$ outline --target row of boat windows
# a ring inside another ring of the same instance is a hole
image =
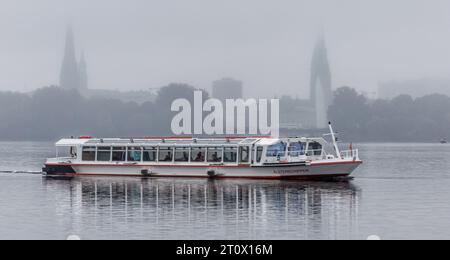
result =
[[[97,161],[106,162],[110,161],[119,162],[174,162],[204,162],[219,163],[223,162],[228,163],[236,163],[238,158],[238,147],[196,148],[187,148],[159,147],[159,149],[156,147],[83,147],[82,154],[82,161]],[[244,163],[249,162],[249,147],[241,147],[239,150],[239,161]]]
[[[312,142],[308,144],[304,142],[298,142],[290,143],[288,148],[288,144],[281,141],[280,143],[267,147],[266,157],[285,157],[287,152],[290,157],[296,157],[306,155],[311,156],[315,155],[316,156],[322,154],[322,145],[317,142]]]
[[[235,147],[211,147],[207,148],[197,147],[175,147],[144,147],[83,147],[82,156],[82,161],[97,161],[106,162],[111,161],[118,162],[122,162],[126,161],[131,162],[190,162],[231,163],[239,162],[244,163],[250,163],[250,147],[244,146],[239,148]],[[266,157],[285,157],[287,152],[290,157],[297,157],[305,155],[309,156],[322,154],[322,145],[316,142],[312,142],[308,144],[300,142],[290,143],[288,148],[286,143],[281,142],[267,148]],[[264,148],[260,146],[256,148],[256,161],[261,163]]]

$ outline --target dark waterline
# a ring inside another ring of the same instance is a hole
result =
[[[46,157],[53,155],[54,150],[51,143],[42,142],[0,143],[0,179],[0,239],[12,238],[63,239],[72,234],[78,235],[83,239],[365,239],[370,235],[378,235],[383,239],[450,238],[450,230],[448,226],[450,189],[450,146],[431,144],[358,144],[365,163],[355,174],[355,180],[348,182],[308,182],[286,181],[168,179],[108,178],[47,179],[37,173]]]

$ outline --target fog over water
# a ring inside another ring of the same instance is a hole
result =
[[[327,42],[334,88],[347,85],[366,91],[376,90],[378,82],[392,79],[447,78],[450,70],[450,2],[443,0],[399,0],[395,1],[327,0],[285,0],[281,1],[241,0],[216,1],[200,0],[174,0],[164,1],[132,0],[128,1],[110,0],[82,0],[72,1],[50,0],[1,0],[0,17],[0,90],[28,91],[44,86],[58,83],[63,50],[66,25],[70,23],[74,28],[78,53],[85,50],[91,87],[105,89],[144,89],[166,85],[171,82],[184,82],[207,90],[214,80],[228,75],[245,82],[245,96],[270,96],[282,93],[307,97],[309,92],[310,61],[314,45],[319,34],[324,31]]]
[[[219,180],[156,178],[96,178],[48,179],[36,174],[40,169],[45,157],[54,155],[53,143],[45,142],[0,143],[0,239],[65,239],[70,235],[75,234],[86,240],[93,239],[276,239],[364,239],[373,234],[385,239],[447,239],[450,235],[448,220],[450,212],[449,198],[450,172],[450,146],[437,144],[353,144],[359,149],[364,164],[355,171],[353,181],[343,182],[264,181],[258,180]]]

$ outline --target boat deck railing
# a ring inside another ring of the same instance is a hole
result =
[[[358,160],[359,158],[359,150],[355,149],[353,150],[341,151],[341,157],[344,159],[351,159]]]

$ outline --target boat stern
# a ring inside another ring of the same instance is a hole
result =
[[[42,169],[43,174],[47,176],[72,176],[76,174],[76,172],[69,162],[62,162],[61,158],[49,158],[45,163]]]

